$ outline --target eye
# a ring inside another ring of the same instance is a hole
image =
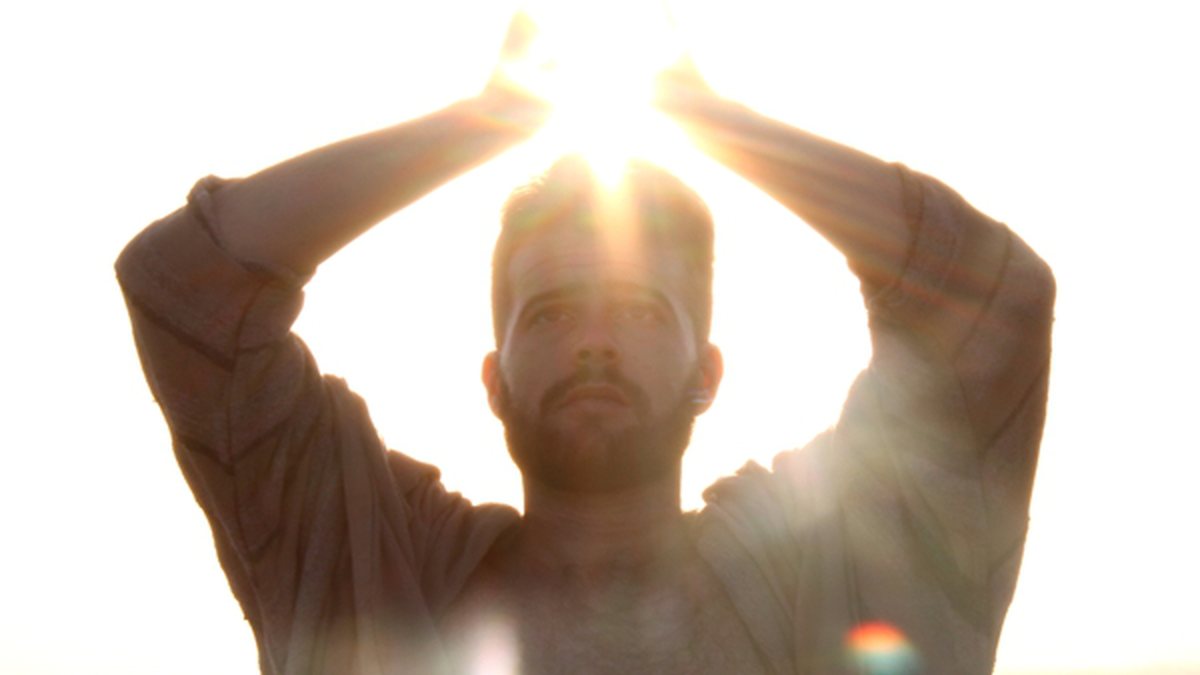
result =
[[[557,306],[548,306],[540,309],[531,315],[529,322],[532,325],[546,325],[558,323],[568,320],[571,316],[564,308]]]
[[[661,312],[654,304],[647,302],[629,302],[621,305],[617,308],[616,313],[617,317],[621,319],[637,322],[648,322],[660,320]]]

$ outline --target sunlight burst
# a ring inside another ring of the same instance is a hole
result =
[[[578,153],[587,158],[600,180],[614,186],[627,159],[641,157],[668,164],[687,145],[682,133],[652,107],[655,76],[682,56],[681,40],[664,4],[617,0],[602,5],[532,0],[524,9],[538,26],[539,34],[530,49],[529,63],[541,65],[513,71],[513,78],[553,104],[553,114],[540,140],[557,154]]]

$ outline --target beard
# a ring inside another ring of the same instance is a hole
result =
[[[685,450],[689,443],[695,419],[694,404],[685,394],[685,387],[663,415],[651,416],[646,393],[612,368],[596,373],[581,371],[553,385],[543,397],[535,415],[516,407],[506,384],[501,381],[499,411],[510,455],[526,481],[533,479],[548,487],[569,492],[603,493],[638,487],[677,473]],[[544,417],[572,388],[585,383],[601,383],[620,388],[635,412],[636,424],[617,431],[605,430],[598,420],[586,420],[570,431],[549,424]]]

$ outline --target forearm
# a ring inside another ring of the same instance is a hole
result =
[[[845,254],[859,277],[880,289],[900,276],[912,236],[902,200],[902,187],[896,167],[864,153],[792,127],[732,102],[707,95],[680,102],[667,109],[701,149],[755,184],[798,215]]]
[[[446,182],[530,136],[545,115],[544,104],[508,91],[491,91],[457,103],[430,115],[313,150],[233,183],[222,190],[216,203],[219,239],[236,259],[307,272],[373,225]]]
[[[842,251],[866,286],[874,347],[873,371],[893,374],[898,385],[910,389],[940,368],[950,369],[945,377],[934,377],[928,391],[911,393],[929,402],[928,410],[943,411],[946,391],[967,391],[966,412],[979,439],[993,439],[1046,372],[1054,291],[1053,276],[1044,262],[1006,227],[974,209],[956,193],[939,182],[770,119],[744,107],[718,98],[692,76],[674,98],[664,98],[665,107],[704,150],[752,181],[803,218]]]

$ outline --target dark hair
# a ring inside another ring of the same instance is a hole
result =
[[[515,251],[532,238],[564,229],[596,234],[604,225],[604,214],[617,212],[634,221],[640,240],[645,244],[682,255],[689,277],[686,304],[694,322],[698,343],[707,342],[711,321],[713,264],[713,221],[709,209],[696,193],[676,177],[658,166],[641,160],[631,160],[625,165],[620,181],[611,188],[601,183],[586,160],[577,155],[568,155],[555,162],[547,171],[512,192],[502,209],[502,228],[493,253],[492,289],[493,321],[497,347],[501,344],[506,321],[512,302],[508,268]]]

